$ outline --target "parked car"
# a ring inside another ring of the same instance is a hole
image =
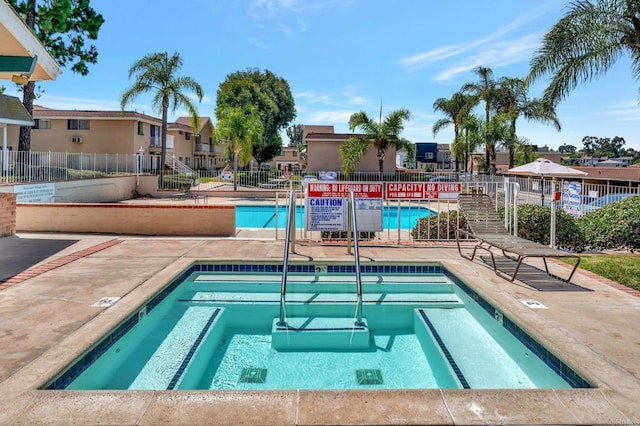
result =
[[[613,194],[608,194],[596,199],[595,200],[583,205],[582,208],[583,213],[591,212],[603,207],[611,203],[619,201],[629,197],[635,196],[638,194],[626,193],[615,193]]]

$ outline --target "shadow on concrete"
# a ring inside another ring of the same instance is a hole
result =
[[[5,280],[28,269],[51,256],[77,242],[77,240],[40,239],[32,238],[21,238],[17,236],[0,237],[0,281]]]

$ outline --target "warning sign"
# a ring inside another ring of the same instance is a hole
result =
[[[306,229],[312,231],[346,231],[348,227],[348,201],[350,192],[353,191],[356,199],[355,206],[359,231],[375,232],[382,231],[382,183],[322,182],[309,182],[306,197]]]
[[[420,182],[390,182],[386,184],[386,198],[390,200],[418,200],[441,199],[456,199],[461,191],[461,183],[455,183],[441,182],[436,183]]]

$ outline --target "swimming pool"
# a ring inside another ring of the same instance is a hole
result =
[[[463,283],[439,265],[362,265],[364,327],[354,327],[354,266],[341,264],[308,264],[290,265],[286,308],[287,328],[278,331],[279,297],[281,264],[208,264],[194,265],[128,318],[77,361],[47,384],[47,389],[211,389],[220,390],[243,389],[257,390],[278,389],[531,388],[591,387],[586,381]]]
[[[279,228],[286,228],[287,207],[283,206],[279,206],[277,211],[275,205],[236,205],[236,228],[276,228],[276,222]],[[400,208],[392,206],[383,206],[383,225],[384,229],[398,229],[398,218],[400,218],[400,228],[404,230],[411,229],[416,225],[418,219],[430,216],[436,214],[428,208],[420,206],[401,206]],[[301,229],[304,225],[304,206],[296,206],[296,226]]]

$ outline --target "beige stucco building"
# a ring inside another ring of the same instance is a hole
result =
[[[358,135],[343,133],[335,133],[333,126],[311,126],[305,125],[305,129],[303,135],[303,141],[306,146],[306,170],[310,172],[329,171],[342,171],[342,162],[339,153],[340,146],[349,138]],[[379,165],[377,155],[377,151],[372,145],[356,167],[354,172],[379,172]],[[395,147],[391,146],[385,153],[385,160],[383,164],[383,172],[387,172],[391,173],[395,172],[395,162],[396,152]]]
[[[34,105],[34,124],[31,134],[31,150],[44,152],[49,151],[55,152],[113,154],[134,154],[140,152],[147,154],[161,154],[161,119],[133,111],[57,110]],[[224,167],[224,160],[221,146],[214,145],[214,127],[210,117],[200,117],[200,128],[195,132],[189,117],[180,117],[173,123],[168,123],[167,138],[167,160],[175,159],[194,169],[206,168],[211,169]],[[13,125],[8,131],[8,147],[12,150],[18,150],[19,127]]]

